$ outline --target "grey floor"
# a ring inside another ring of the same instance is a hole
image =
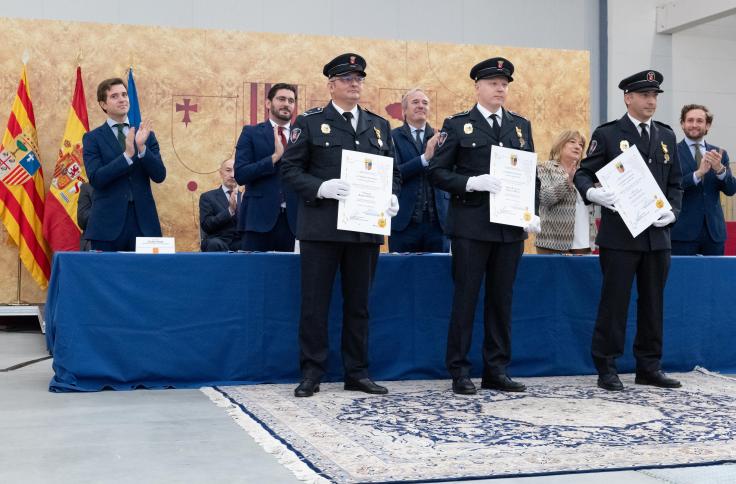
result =
[[[56,394],[47,392],[52,373],[50,359],[0,374],[0,484],[59,483],[296,483],[300,482],[272,456],[264,451],[221,409],[216,407],[199,390],[169,390]],[[736,483],[736,465],[715,466],[639,471],[609,472],[477,481],[498,484],[583,484],[604,483],[650,484],[659,483],[682,484],[715,484]],[[0,331],[0,370],[46,355],[44,339],[40,333]]]

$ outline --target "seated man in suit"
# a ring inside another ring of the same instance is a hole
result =
[[[395,162],[401,172],[402,180],[402,188],[399,199],[400,211],[392,221],[391,234],[388,243],[390,252],[447,252],[449,243],[443,233],[449,198],[448,193],[432,187],[427,176],[429,162],[433,157],[438,138],[428,122],[430,107],[430,100],[421,89],[415,88],[407,92],[402,99],[405,124],[391,131],[395,147]]]
[[[680,121],[685,137],[677,146],[682,173],[683,198],[681,211],[672,231],[672,255],[723,255],[726,237],[726,228],[724,215],[720,202],[720,193],[730,196],[736,194],[736,180],[730,170],[728,154],[722,149],[705,141],[704,136],[708,133],[713,121],[713,114],[703,105],[692,104],[682,107]]]
[[[93,202],[86,234],[94,250],[109,251],[135,251],[136,236],[158,237],[162,235],[155,203],[151,189],[150,180],[160,184],[166,178],[166,170],[159,152],[159,145],[153,132],[151,120],[142,121],[140,127],[130,126],[128,118],[129,103],[126,83],[118,77],[101,81],[97,90],[97,102],[109,118],[101,125],[83,136],[83,158],[90,183],[94,189]]]
[[[237,184],[234,178],[234,158],[229,158],[221,163],[219,171],[222,181],[221,186],[201,194],[199,202],[200,226],[202,235],[201,252],[234,251],[241,249],[241,237],[236,227],[237,213],[241,197]]]
[[[80,239],[80,251],[89,251],[91,248],[91,242],[86,236],[86,229],[92,205],[92,198],[94,190],[88,182],[84,182],[80,187],[77,210],[77,223],[82,232]]]
[[[247,189],[242,205],[238,223],[238,227],[245,232],[243,238],[243,249],[250,251],[273,251],[294,252],[297,212],[297,197],[293,191],[283,186],[279,172],[281,160],[291,132],[291,120],[297,101],[296,87],[285,83],[277,83],[272,86],[267,95],[266,106],[270,119],[257,125],[244,127],[236,146],[235,163],[235,178],[238,184],[246,185]]]

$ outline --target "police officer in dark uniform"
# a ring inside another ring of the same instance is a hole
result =
[[[627,316],[632,282],[636,276],[638,293],[637,312],[637,331],[634,347],[636,366],[635,383],[675,389],[681,385],[678,381],[668,377],[661,371],[663,311],[663,293],[671,258],[670,228],[680,210],[682,197],[680,165],[678,159],[675,134],[668,125],[653,120],[663,76],[658,71],[646,70],[628,77],[620,82],[619,88],[623,90],[627,113],[620,119],[599,126],[592,135],[588,153],[574,177],[574,183],[586,203],[597,203],[603,207],[600,227],[596,241],[600,248],[600,261],[603,277],[600,303],[592,343],[592,358],[599,374],[598,386],[609,391],[623,391],[623,386],[617,374],[615,359],[623,354]],[[663,211],[659,219],[637,237],[633,237],[614,207],[615,195],[596,184],[596,172],[631,146],[636,146],[650,171],[672,207],[671,211]]]
[[[489,194],[503,190],[499,179],[489,174],[491,146],[495,145],[534,152],[530,121],[503,108],[514,70],[513,64],[505,58],[497,57],[482,61],[471,69],[470,76],[475,82],[477,105],[470,110],[447,118],[439,135],[438,146],[429,168],[430,180],[437,187],[451,194],[446,230],[451,239],[452,271],[455,287],[447,347],[446,363],[453,380],[453,392],[460,394],[474,394],[477,390],[469,377],[471,366],[467,356],[470,347],[477,297],[485,276],[483,367],[482,388],[524,392],[526,386],[510,379],[505,372],[511,356],[510,328],[513,283],[528,232],[539,233],[539,217],[531,214],[528,225],[523,228],[490,222]]]
[[[300,200],[296,235],[300,242],[301,262],[301,312],[299,330],[301,383],[295,390],[296,397],[309,397],[319,390],[319,383],[325,372],[328,353],[327,319],[334,278],[339,267],[341,275],[343,302],[342,352],[345,376],[345,389],[384,395],[388,390],[372,381],[368,374],[368,299],[383,236],[337,229],[338,201],[346,199],[352,189],[347,182],[340,179],[342,150],[350,150],[393,157],[393,146],[388,121],[358,105],[365,78],[366,61],[358,54],[348,53],[337,57],[324,66],[323,73],[328,79],[328,86],[332,100],[323,108],[314,108],[300,115],[291,132],[289,145],[282,159],[281,173],[283,181],[299,194]],[[394,164],[391,203],[385,212],[390,218],[400,210],[397,197],[400,187],[400,173]]]

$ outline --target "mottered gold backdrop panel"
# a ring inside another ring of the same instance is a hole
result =
[[[263,101],[267,88],[276,81],[298,84],[298,112],[326,103],[328,96],[321,67],[334,56],[351,50],[365,56],[368,65],[362,105],[389,119],[394,127],[401,125],[400,97],[405,90],[418,85],[426,89],[434,106],[430,122],[438,128],[446,116],[470,108],[474,102],[473,82],[467,77],[470,67],[481,60],[499,55],[509,58],[517,68],[506,106],[532,120],[534,140],[541,160],[546,159],[552,138],[562,129],[573,128],[589,132],[589,52],[579,51],[360,39],[354,38],[169,28],[0,18],[4,44],[0,57],[0,122],[4,130],[19,78],[23,51],[29,51],[28,76],[36,117],[41,157],[48,187],[71,100],[77,58],[80,54],[91,128],[100,125],[105,118],[96,101],[96,85],[103,79],[116,76],[125,77],[128,65],[133,64],[143,119],[152,118],[167,172],[165,183],[153,186],[164,235],[176,237],[177,251],[192,251],[198,248],[198,198],[202,192],[218,186],[218,164],[232,153],[242,126],[265,120]],[[17,248],[4,242],[0,246],[0,302],[14,302],[17,282]],[[22,268],[22,300],[40,303],[46,298]],[[3,227],[3,242],[8,238]]]

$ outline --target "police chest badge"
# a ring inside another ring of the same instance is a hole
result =
[[[630,146],[628,141],[626,140],[621,140],[620,143],[620,150],[623,152],[627,150]]]
[[[664,163],[665,163],[669,162],[670,158],[667,145],[663,142],[661,142],[661,146],[664,157]]]
[[[379,147],[383,147],[383,142],[381,138],[381,132],[379,128],[375,127],[373,128],[376,135],[377,140]]]
[[[331,133],[331,129],[329,125],[325,123],[324,122],[321,126],[321,132],[324,134],[329,134]]]
[[[473,132],[473,125],[470,123],[466,123],[463,128],[465,134],[472,134]]]
[[[522,148],[526,147],[525,146],[525,140],[524,140],[521,128],[518,126],[515,127],[516,134],[519,140],[520,146]]]

